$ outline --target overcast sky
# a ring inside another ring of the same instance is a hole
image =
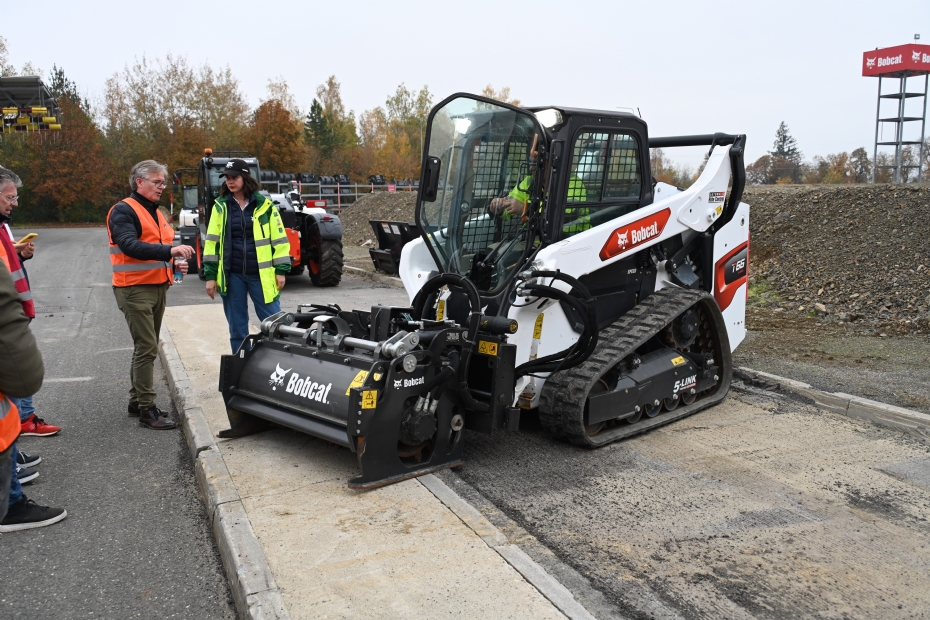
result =
[[[874,137],[877,78],[860,77],[862,51],[910,43],[917,32],[930,44],[930,0],[679,1],[635,2],[587,0],[516,2],[503,0],[435,1],[342,1],[310,2],[265,0],[209,2],[84,0],[7,7],[34,13],[36,18],[5,16],[0,34],[7,37],[11,60],[18,68],[28,60],[47,72],[56,63],[92,100],[101,98],[105,80],[137,57],[160,58],[168,53],[185,56],[192,65],[231,66],[253,106],[263,97],[269,77],[284,76],[302,109],[308,109],[318,85],[333,73],[341,83],[344,103],[357,113],[382,104],[402,81],[412,90],[427,85],[437,101],[456,91],[479,92],[485,85],[506,86],[526,105],[559,105],[602,109],[639,108],[652,136],[719,132],[748,133],[747,164],[770,149],[780,120],[787,123],[806,158],[865,146],[871,154]],[[668,152],[677,161],[693,165],[701,160],[701,152]]]

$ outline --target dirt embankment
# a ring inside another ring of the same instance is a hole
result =
[[[751,205],[750,302],[754,306],[797,316],[822,316],[824,321],[851,323],[867,331],[930,332],[930,240],[926,223],[930,218],[930,185],[898,185],[750,187],[745,191],[744,201]]]
[[[926,227],[930,219],[930,184],[901,185],[801,186],[755,186],[746,189],[743,200],[751,205],[751,306],[771,312],[753,313],[754,322],[765,321],[764,316],[817,317],[818,321],[855,326],[860,332],[930,333],[930,236]],[[414,220],[415,192],[373,193],[343,211],[346,245],[355,246],[374,239],[369,219],[408,221]]]
[[[343,210],[341,217],[344,229],[344,245],[359,245],[370,239],[377,246],[374,234],[368,220],[402,221],[406,222],[413,221],[416,199],[416,193],[406,191],[393,193],[383,192],[369,194],[361,198],[357,202]]]

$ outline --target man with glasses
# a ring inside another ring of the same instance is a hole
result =
[[[8,267],[13,276],[17,288],[20,292],[25,313],[30,320],[35,317],[35,307],[24,263],[33,257],[35,249],[34,243],[16,243],[11,229],[13,208],[18,206],[18,190],[22,185],[21,179],[13,171],[0,167],[0,229],[1,242],[6,248],[6,259],[9,263]],[[23,436],[50,436],[61,432],[61,427],[49,424],[35,415],[33,396],[22,398],[14,398],[13,402],[17,406],[22,426],[21,431]],[[41,461],[41,457],[20,452],[17,456],[17,463],[21,473],[30,473],[22,471]]]
[[[113,273],[112,281],[118,306],[124,315],[134,342],[134,349],[130,375],[130,397],[128,412],[130,417],[139,416],[139,425],[156,430],[170,430],[178,425],[156,406],[153,374],[159,333],[166,304],[167,291],[173,280],[172,258],[190,259],[194,249],[185,245],[173,246],[174,231],[158,208],[158,202],[167,183],[167,167],[153,160],[146,160],[134,165],[129,178],[132,194],[112,207],[107,217],[110,256]],[[187,273],[187,264],[183,261],[177,266],[182,273]]]

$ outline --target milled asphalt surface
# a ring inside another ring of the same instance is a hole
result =
[[[180,430],[159,432],[143,428],[126,415],[132,340],[112,293],[105,229],[40,229],[36,243],[36,258],[26,263],[39,312],[32,325],[45,361],[47,381],[35,399],[38,416],[64,428],[58,436],[21,438],[20,449],[43,456],[38,481],[25,487],[26,495],[40,504],[65,507],[69,515],[63,522],[47,527],[0,535],[4,578],[0,582],[0,617],[5,619],[72,618],[160,618],[227,619],[236,617],[229,591],[193,474],[191,460]],[[156,386],[160,408],[172,408],[162,370],[156,362]]]
[[[822,411],[788,396],[734,391],[722,405],[642,436],[592,452],[549,439],[532,416],[524,416],[521,433],[467,434],[464,466],[441,477],[554,574],[600,618],[780,618],[811,617],[862,618],[925,618],[930,607],[930,534],[925,513],[930,505],[930,450],[927,443],[898,432]],[[284,310],[306,301],[329,301],[325,289],[315,289],[305,275],[289,279],[283,298]],[[170,305],[205,304],[202,285],[195,278],[174,289]],[[379,286],[347,277],[345,288],[371,288],[375,302]]]

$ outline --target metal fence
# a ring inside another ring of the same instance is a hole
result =
[[[326,208],[331,211],[338,212],[342,209],[353,204],[361,197],[373,193],[409,192],[418,190],[418,180],[387,185],[365,184],[341,184],[301,183],[294,181],[284,182],[272,181],[260,183],[262,188],[270,193],[286,193],[292,191],[295,187],[300,194],[303,202],[308,201],[321,200],[326,201]]]

